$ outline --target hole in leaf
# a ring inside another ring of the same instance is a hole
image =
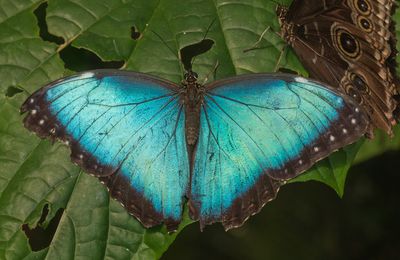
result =
[[[181,60],[186,70],[191,70],[192,66],[192,60],[194,57],[204,53],[208,51],[213,47],[214,41],[210,39],[204,39],[198,43],[190,45],[185,47],[180,50],[180,54]]]
[[[64,43],[65,42],[63,38],[61,37],[56,36],[49,33],[48,28],[46,21],[46,10],[48,5],[47,2],[45,2],[37,7],[34,13],[37,19],[38,25],[40,29],[40,33],[39,34],[41,38],[45,41],[47,41],[55,43],[59,45]]]
[[[38,222],[37,226],[32,229],[29,228],[28,224],[23,224],[22,229],[27,237],[32,251],[39,251],[46,248],[50,245],[59,223],[64,210],[65,209],[59,209],[55,215],[53,219],[51,219],[47,227],[43,228],[42,226],[47,217],[49,211],[47,203],[43,208],[41,217]]]
[[[141,33],[138,31],[136,31],[136,29],[133,25],[131,28],[131,37],[133,40],[137,40],[141,37]]]
[[[12,97],[19,93],[20,93],[24,91],[18,88],[13,86],[9,86],[6,91],[5,96],[8,97]]]
[[[108,62],[103,61],[94,53],[88,50],[81,48],[77,48],[70,45],[64,49],[60,52],[60,56],[62,60],[63,60],[65,64],[65,68],[75,71],[81,71],[97,69],[112,68],[119,68],[124,65],[124,61],[106,61]]]
[[[107,68],[119,68],[123,66],[124,62],[122,61],[117,61],[103,62],[97,55],[92,52],[88,50],[76,48],[69,45],[60,52],[60,57],[64,60],[65,64],[65,68],[76,71],[80,71],[96,69]],[[65,40],[61,37],[56,36],[49,33],[48,28],[46,21],[46,10],[49,5],[45,2],[37,7],[34,13],[37,19],[38,25],[40,29],[40,37],[45,41],[55,43],[59,45],[64,44]]]

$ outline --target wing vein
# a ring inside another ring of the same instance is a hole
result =
[[[266,156],[262,149],[258,144],[243,128],[237,121],[232,118],[232,116],[227,113],[211,96],[209,96],[210,99],[222,112],[238,126],[241,130],[253,143],[259,150],[266,159],[268,160],[268,156]],[[210,107],[210,109],[214,109],[212,108]],[[263,167],[262,168],[263,170]]]

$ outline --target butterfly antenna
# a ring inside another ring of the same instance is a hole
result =
[[[215,65],[213,70],[209,72],[207,76],[204,79],[201,85],[205,85],[208,80],[210,75],[211,75],[211,73],[215,74],[213,76],[215,80],[216,76],[216,74],[217,68],[219,67],[219,63],[218,59]]]
[[[158,33],[152,30],[149,30],[152,32],[162,41],[169,50],[178,60],[180,63],[180,60],[178,56],[166,42]]]
[[[152,32],[160,39],[173,55],[175,56],[179,63],[181,70],[181,71],[185,71],[185,68],[182,67],[182,62],[180,58],[172,49],[161,36],[162,35],[160,35],[156,32],[152,30],[149,30]]]
[[[266,33],[270,30],[279,37],[281,37],[281,34],[275,31],[270,27],[272,26],[268,26],[262,33],[259,38],[253,46],[242,51],[245,53],[252,50],[259,49],[261,48],[257,46],[261,43],[261,42]],[[276,4],[276,8],[278,11],[278,8],[284,6],[281,2],[273,0],[269,0],[272,2]]]
[[[215,23],[216,19],[217,18],[214,18],[208,27],[204,36],[203,37],[202,41],[200,42],[204,41],[207,36],[207,35],[209,32],[213,24]],[[193,66],[195,60],[197,56],[196,56],[192,59],[191,66],[192,68],[192,64]]]

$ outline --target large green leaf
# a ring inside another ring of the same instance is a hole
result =
[[[273,71],[278,67],[283,67],[306,74],[295,55],[276,34],[279,28],[275,13],[275,2],[262,0],[233,1],[207,0],[202,1],[152,0],[0,0],[0,145],[0,258],[10,259],[33,258],[63,259],[82,258],[157,258],[166,250],[177,234],[168,235],[164,227],[145,229],[116,202],[110,199],[105,188],[94,178],[83,173],[70,162],[67,149],[64,145],[41,140],[23,128],[19,107],[28,94],[50,81],[68,73],[64,68],[59,53],[70,45],[92,51],[104,60],[124,60],[126,69],[149,73],[178,82],[183,78],[183,69],[177,56],[181,48],[202,41],[209,26],[207,37],[215,43],[210,51],[197,57],[193,65],[195,71],[201,76],[200,82],[212,72],[217,62],[219,66],[216,72],[216,79],[238,74]],[[293,181],[317,180],[332,186],[341,196],[346,175],[361,142],[336,153],[326,160],[320,162],[310,171]],[[49,208],[49,213],[41,225],[46,227],[59,209],[65,209],[50,245],[39,251],[33,252],[21,227],[25,222],[32,228],[38,223],[46,204]],[[48,3],[46,20],[49,32],[64,39],[64,43],[58,45],[41,39],[33,10],[43,3]],[[259,49],[244,53],[243,50],[253,46],[268,26],[272,27],[258,44]],[[11,97],[3,96],[11,86],[26,91]],[[132,26],[142,34],[136,42],[130,36]],[[186,213],[181,229],[190,222]],[[281,63],[277,62],[282,53]]]

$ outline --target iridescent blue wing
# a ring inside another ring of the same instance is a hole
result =
[[[359,106],[349,98],[334,90],[304,79],[286,75],[256,75],[237,77],[216,82],[206,87],[206,94],[201,111],[200,132],[192,176],[190,200],[190,206],[192,217],[200,220],[201,226],[218,221],[227,229],[241,225],[249,216],[258,212],[267,201],[274,198],[280,183],[296,176],[312,166],[316,162],[339,148],[355,141],[365,133],[368,120]]]
[[[147,227],[165,222],[169,230],[174,230],[181,219],[183,200],[189,185],[189,162],[185,140],[185,120],[179,100],[178,85],[143,74],[110,70],[100,70],[85,73],[60,80],[37,91],[22,105],[22,112],[29,112],[24,121],[25,126],[42,137],[58,138],[70,144],[72,160],[88,172],[100,178],[108,187],[112,196],[120,202]]]

